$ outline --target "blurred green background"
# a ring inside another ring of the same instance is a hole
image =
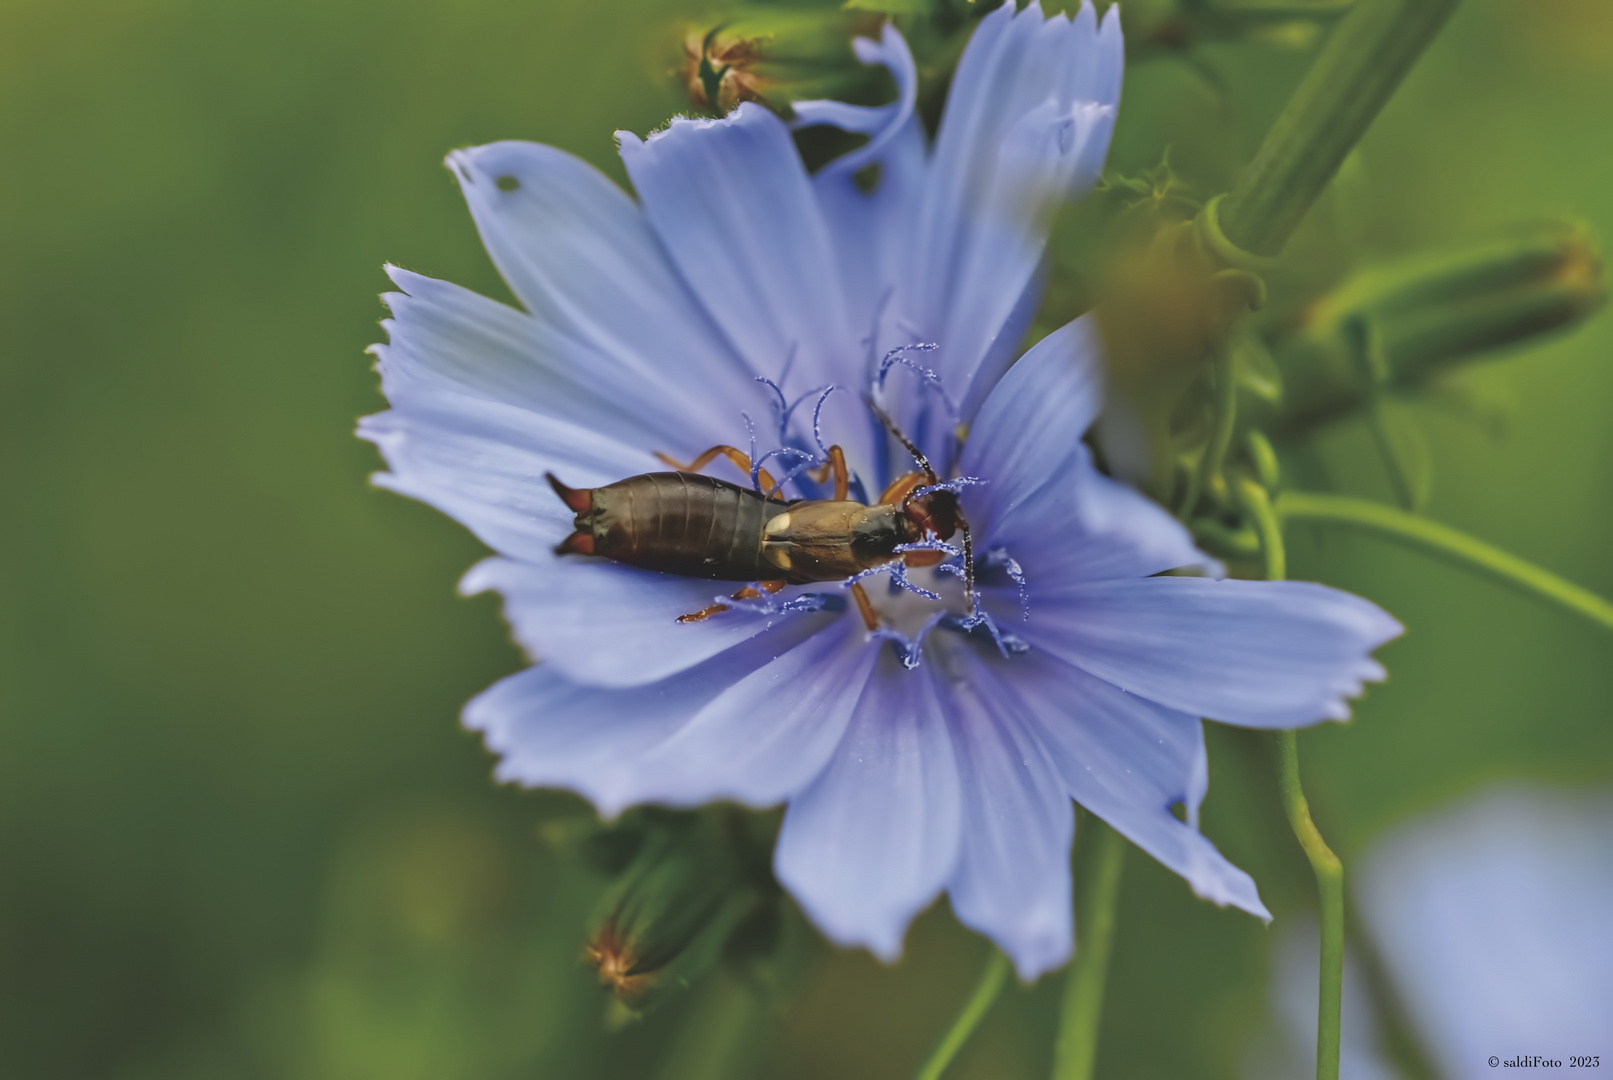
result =
[[[610,132],[653,128],[679,107],[655,60],[655,24],[677,9],[651,0],[341,0],[8,0],[0,6],[0,798],[0,1075],[11,1077],[651,1077],[680,1033],[698,1032],[699,992],[614,1035],[602,1026],[604,1000],[578,959],[581,921],[602,883],[538,843],[533,824],[568,798],[494,788],[488,755],[455,722],[467,697],[519,664],[490,598],[457,599],[453,582],[480,552],[468,533],[430,510],[367,487],[378,458],[350,435],[356,417],[383,407],[364,347],[377,339],[385,259],[505,298],[440,158],[451,147],[509,137],[556,143],[621,176]],[[1373,540],[1296,534],[1294,576],[1321,577],[1382,602],[1410,628],[1384,655],[1394,676],[1361,704],[1356,722],[1304,736],[1305,763],[1321,825],[1347,858],[1391,820],[1497,775],[1529,774],[1578,782],[1613,776],[1613,640],[1589,625]],[[1602,0],[1469,0],[1368,136],[1359,158],[1370,196],[1358,236],[1364,253],[1388,253],[1545,213],[1578,215],[1613,236],[1613,158],[1604,105],[1613,98],[1613,6]],[[1613,595],[1613,317],[1478,373],[1515,402],[1505,439],[1423,408],[1439,474],[1429,513]],[[1262,1005],[1267,931],[1255,920],[1196,902],[1181,882],[1134,851],[1128,863],[1098,1074],[1111,1077],[1231,1077]],[[777,1077],[889,1077],[914,1069],[974,982],[985,943],[958,928],[942,903],[918,922],[900,966],[825,951],[756,1068]],[[1151,165],[1166,141],[1209,193],[1230,181],[1303,68],[1305,56],[1221,45],[1195,54],[1223,82],[1170,58],[1132,68],[1112,165]],[[1206,831],[1260,883],[1278,918],[1309,904],[1308,870],[1279,817],[1263,740],[1216,729]],[[1045,1076],[1059,979],[1006,994],[957,1064],[956,1077]],[[1387,481],[1363,431],[1345,425],[1321,442],[1340,489],[1387,498]]]

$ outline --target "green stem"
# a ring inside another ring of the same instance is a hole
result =
[[[1342,863],[1330,849],[1312,821],[1300,780],[1297,750],[1297,734],[1292,731],[1278,732],[1279,762],[1279,781],[1284,808],[1292,828],[1311,864],[1318,886],[1320,917],[1319,998],[1316,1074],[1317,1080],[1337,1080],[1339,1073],[1344,934],[1344,896]]]
[[[1124,837],[1094,816],[1085,823],[1095,843],[1095,851],[1086,869],[1090,879],[1080,907],[1079,950],[1067,974],[1056,1046],[1053,1080],[1090,1080],[1096,1055],[1109,958],[1112,951],[1118,893],[1126,846]]]
[[[1264,487],[1250,479],[1243,478],[1236,484],[1235,495],[1239,505],[1250,518],[1261,541],[1261,547],[1265,562],[1265,577],[1269,580],[1283,580],[1286,576],[1286,557],[1281,531],[1281,522]]]
[[[1299,774],[1296,732],[1278,732],[1279,760],[1279,783],[1284,809],[1294,833],[1311,864],[1317,882],[1320,913],[1319,994],[1316,1072],[1317,1080],[1339,1080],[1344,927],[1343,867],[1312,821]],[[1246,478],[1239,483],[1237,491],[1240,504],[1251,517],[1262,540],[1268,580],[1283,580],[1287,571],[1280,519],[1264,487]]]
[[[1613,630],[1613,604],[1601,597],[1509,553],[1456,530],[1387,505],[1352,497],[1287,491],[1277,501],[1276,510],[1281,519],[1327,521],[1364,529],[1477,571],[1502,584],[1556,604]]]
[[[1006,981],[1009,970],[1008,960],[1001,952],[993,948],[978,983],[966,1004],[938,1046],[916,1075],[918,1080],[938,1080],[990,1009]]]
[[[1396,88],[1456,6],[1458,0],[1360,0],[1334,30],[1220,210],[1220,227],[1228,241],[1256,255],[1275,256]]]
[[[1225,499],[1226,485],[1222,470],[1231,441],[1236,420],[1237,386],[1233,349],[1229,341],[1221,340],[1212,347],[1215,381],[1215,414],[1214,426],[1201,463],[1201,490],[1207,491],[1215,499]],[[1194,507],[1187,507],[1186,512],[1190,515]]]

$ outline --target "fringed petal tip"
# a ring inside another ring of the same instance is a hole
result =
[[[1261,900],[1253,879],[1218,856],[1214,860],[1195,848],[1190,855],[1188,865],[1182,873],[1195,896],[1223,908],[1235,908],[1255,916],[1268,925],[1273,921],[1273,917]]]

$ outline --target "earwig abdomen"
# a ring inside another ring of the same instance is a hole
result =
[[[592,490],[590,508],[577,512],[577,531],[592,536],[594,554],[646,569],[684,576],[733,581],[753,581],[780,577],[778,568],[764,561],[762,539],[765,523],[788,510],[788,504],[778,499],[765,499],[748,489],[700,473],[660,472],[633,476]]]
[[[941,523],[943,540],[956,529],[956,510],[947,491],[918,503],[868,505],[846,500],[779,500],[700,473],[664,472],[637,475],[594,489],[570,489],[550,473],[548,478],[557,495],[575,512],[574,531],[556,547],[556,553],[596,556],[663,573],[717,580],[800,584],[843,579],[903,557],[896,549],[923,538],[926,523]],[[911,565],[929,565],[914,561],[929,554],[908,555]]]

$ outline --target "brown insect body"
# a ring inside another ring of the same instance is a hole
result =
[[[792,584],[838,580],[901,558],[894,548],[923,539],[928,529],[945,540],[958,528],[956,497],[949,490],[872,506],[850,500],[778,500],[716,478],[686,471],[636,475],[595,489],[569,489],[550,475],[555,491],[576,513],[575,530],[555,551],[599,556],[646,569],[683,576],[732,581],[785,581]]]

